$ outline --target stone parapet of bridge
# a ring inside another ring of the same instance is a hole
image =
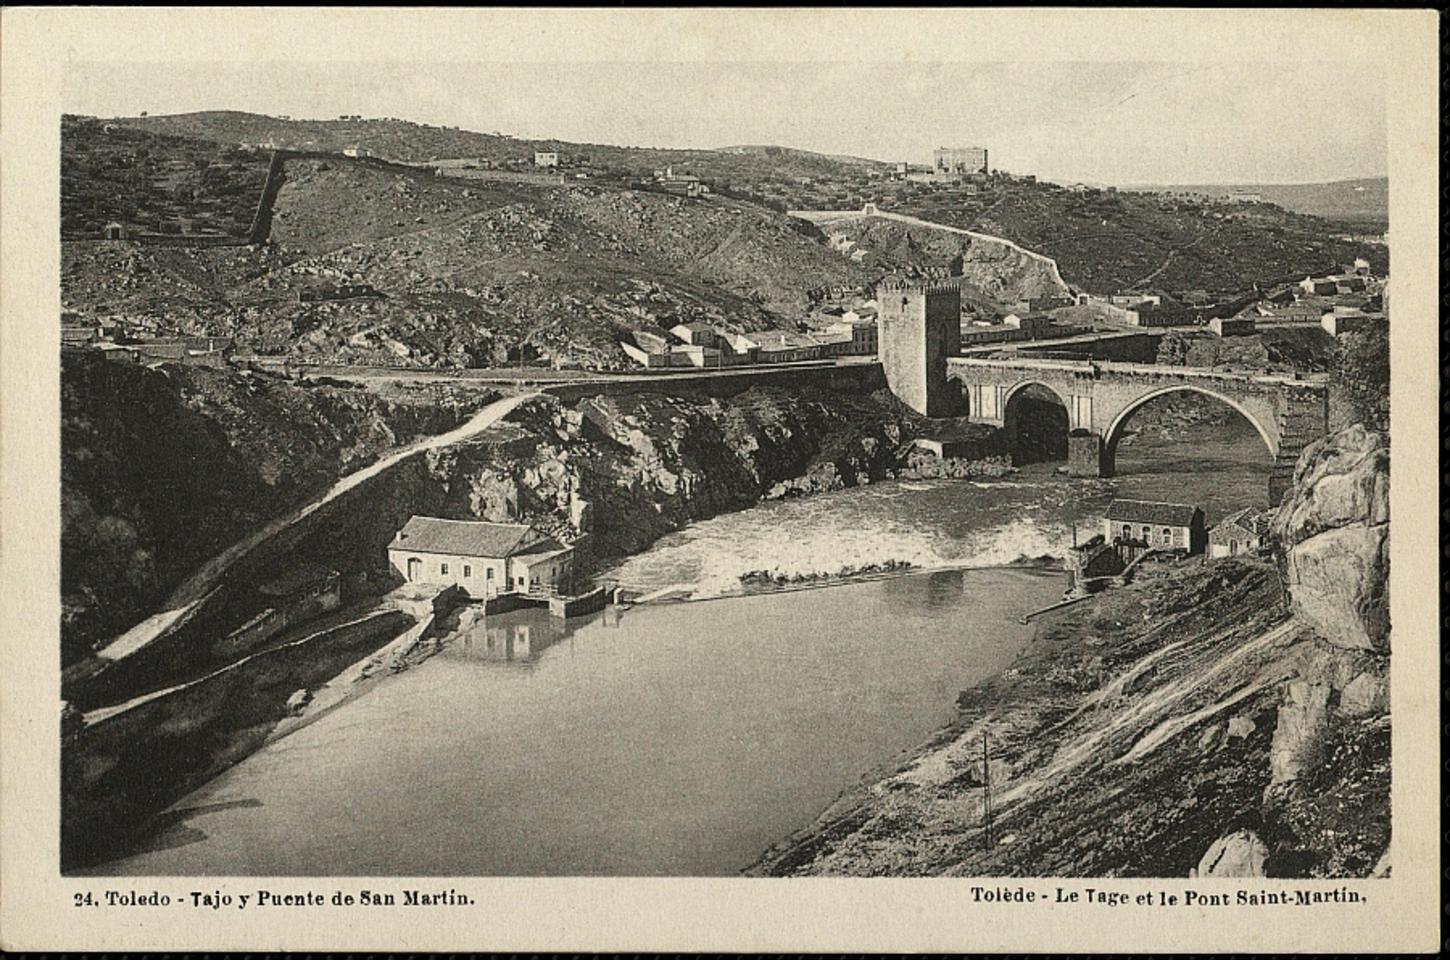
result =
[[[1270,502],[1278,502],[1292,478],[1294,464],[1303,448],[1327,431],[1328,382],[1325,376],[1260,373],[1150,364],[1042,359],[951,357],[946,361],[946,377],[961,384],[969,419],[1003,427],[1015,395],[1034,384],[1055,394],[1067,411],[1070,435],[1069,470],[1078,475],[1113,476],[1118,443],[1133,412],[1157,397],[1180,392],[1194,392],[1213,397],[1238,411],[1255,427],[1275,461],[1270,481]]]

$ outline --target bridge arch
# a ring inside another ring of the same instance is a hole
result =
[[[1070,438],[1073,426],[1071,402],[1060,387],[1047,379],[1030,377],[1011,384],[1003,393],[1000,407],[1002,428],[1006,436],[1014,467],[1036,463],[1066,461],[1070,454]]]
[[[1070,402],[1060,389],[1044,379],[1032,378],[1027,378],[1012,384],[1003,395],[1003,407],[1010,403],[1013,397],[1027,387],[1035,385],[1044,388],[1053,394],[1066,410],[1070,410]]]
[[[1256,415],[1239,402],[1223,393],[1194,384],[1173,384],[1148,391],[1127,404],[1119,411],[1103,434],[1103,448],[1102,459],[1104,476],[1115,476],[1115,462],[1117,446],[1121,437],[1123,426],[1134,413],[1150,401],[1169,394],[1192,392],[1210,397],[1228,406],[1237,412],[1254,427],[1264,442],[1271,460],[1278,456],[1278,442]]]

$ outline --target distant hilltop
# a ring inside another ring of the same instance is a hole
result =
[[[1241,196],[1247,199],[1255,197],[1293,212],[1336,220],[1388,222],[1388,177],[1376,177],[1317,183],[1220,185],[1167,185],[1135,186],[1123,188],[1141,192],[1198,194],[1218,198]]]
[[[888,164],[856,157],[834,156],[786,147],[746,145],[714,149],[684,149],[626,146],[515,137],[502,132],[482,133],[453,126],[418,123],[399,118],[344,115],[328,119],[310,119],[222,110],[166,115],[143,115],[97,121],[156,134],[200,139],[228,145],[246,144],[270,148],[342,153],[408,163],[426,163],[443,160],[485,159],[502,166],[510,161],[534,163],[536,152],[558,153],[561,167],[571,160],[597,169],[641,176],[668,167],[702,177],[757,179],[774,176],[792,179],[848,176],[866,169],[887,170]]]

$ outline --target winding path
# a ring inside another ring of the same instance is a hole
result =
[[[114,661],[130,655],[164,635],[190,615],[213,589],[228,569],[255,549],[304,519],[323,506],[367,480],[377,476],[418,453],[464,441],[489,428],[525,401],[539,397],[537,392],[499,399],[486,406],[461,425],[447,432],[415,441],[340,479],[322,495],[306,505],[270,522],[208,561],[177,587],[166,603],[166,609],[150,617],[113,640],[95,653],[101,660]]]

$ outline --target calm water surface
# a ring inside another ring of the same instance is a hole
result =
[[[951,719],[957,691],[1006,667],[1032,634],[1016,618],[1058,599],[1065,584],[1060,575],[999,565],[1065,550],[1075,525],[1090,526],[1111,495],[1203,502],[1211,521],[1260,493],[1268,466],[1254,442],[1224,445],[1216,470],[1206,472],[1139,446],[1140,469],[1116,480],[1068,481],[1045,469],[1002,481],[886,484],[764,506],[693,525],[611,571],[618,581],[643,590],[673,587],[704,602],[646,605],[564,625],[535,610],[491,618],[453,641],[439,654],[253,756],[177,804],[147,850],[94,871],[138,875],[720,875],[738,872],[774,842],[807,824],[845,789],[900,758]],[[742,596],[738,574],[753,569],[827,572],[891,559],[953,569],[815,590]]]

